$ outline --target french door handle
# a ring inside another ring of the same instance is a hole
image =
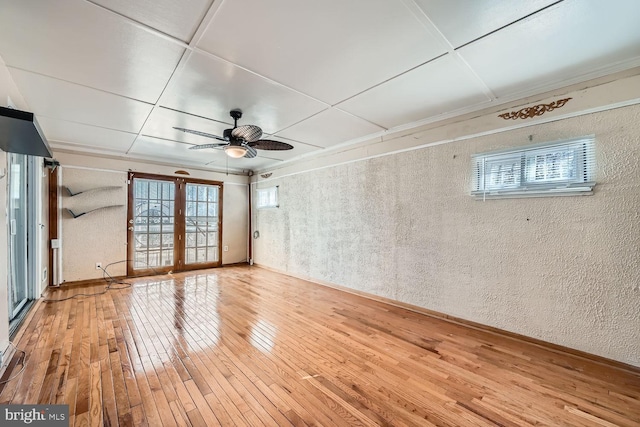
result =
[[[128,228],[129,231],[133,231],[134,229],[135,228],[131,226],[129,227]]]

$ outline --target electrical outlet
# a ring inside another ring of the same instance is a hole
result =
[[[224,246],[224,250],[226,253],[229,249],[229,247],[228,246]]]
[[[102,269],[102,265],[101,262],[96,262],[95,264],[95,268],[98,270],[101,270]]]

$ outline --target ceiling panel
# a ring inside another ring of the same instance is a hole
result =
[[[460,49],[459,52],[498,97],[528,91],[538,86],[548,86],[553,83],[559,84],[564,81],[601,70],[605,73],[611,65],[632,59],[640,60],[640,26],[637,21],[640,14],[640,0],[619,0],[613,3],[596,0],[567,1],[559,4]]]
[[[190,145],[178,142],[143,136],[139,136],[128,153],[148,156],[151,158],[160,158],[189,161],[193,163],[203,165],[212,160],[199,150],[189,150]]]
[[[327,105],[235,66],[225,61],[193,52],[184,67],[173,80],[161,102],[164,106],[221,121],[230,121],[229,111],[234,108],[242,108],[243,116],[238,124],[252,124],[260,126],[265,133],[274,133],[324,109]]]
[[[481,89],[481,85],[465,67],[451,55],[447,55],[428,64],[424,65],[357,96],[339,105],[341,109],[374,123],[390,128],[487,102],[491,99]]]
[[[228,166],[230,169],[243,170],[260,170],[273,165],[280,163],[280,161],[266,158],[258,156],[258,157],[251,159],[244,158],[236,159],[228,158]],[[214,163],[208,164],[209,167],[215,167],[216,170],[224,170],[227,166],[225,158],[222,158]]]
[[[126,153],[136,137],[136,133],[129,133],[60,120],[44,117],[37,117],[37,120],[43,131],[48,141],[53,145],[57,142],[77,144],[94,149],[98,148],[105,151],[121,153]],[[81,151],[82,147],[74,147]]]
[[[379,132],[385,129],[335,108],[330,108],[283,131],[278,133],[278,136],[306,142],[310,144],[322,147],[327,147]]]
[[[258,158],[269,158],[279,160],[289,160],[293,158],[313,152],[317,152],[321,150],[321,148],[296,141],[271,135],[264,135],[263,139],[271,139],[287,143],[295,147],[291,150],[258,150]]]
[[[414,16],[401,0],[332,0],[305,2],[294,0],[236,0],[223,2],[214,19],[198,44],[203,49],[330,104],[338,102],[446,52],[446,47],[440,37],[433,34]]]
[[[33,112],[39,116],[45,116],[68,121],[88,124],[118,130],[137,133],[151,111],[152,105],[87,87],[74,84],[37,74],[16,69],[11,69],[11,75],[17,85],[21,88],[21,92]]]
[[[93,2],[155,29],[184,41],[189,42],[211,4],[213,0],[183,0],[179,1],[171,0],[90,0]]]
[[[99,7],[83,0],[38,1],[34,0],[15,1],[3,0],[1,4],[0,25],[0,51],[6,65],[40,73],[148,102],[156,101],[175,68],[184,50],[176,44],[153,34]]]
[[[150,136],[194,144],[202,144],[216,142],[216,140],[188,133],[173,129],[173,127],[178,127],[200,131],[220,136],[222,136],[225,129],[233,127],[233,124],[219,122],[163,108],[156,108],[150,116],[143,129],[142,134]]]
[[[558,1],[556,0],[530,0],[524,1],[502,0],[414,0],[455,48],[487,34]]]

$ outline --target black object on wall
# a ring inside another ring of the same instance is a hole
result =
[[[0,107],[0,149],[6,152],[16,153],[44,157],[52,157],[51,151],[47,141],[38,124],[33,113],[8,108]]]

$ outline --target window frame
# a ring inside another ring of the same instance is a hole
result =
[[[472,158],[473,173],[471,195],[479,199],[495,198],[532,197],[541,197],[567,195],[593,195],[595,162],[594,155],[595,136],[591,135],[578,138],[543,143],[539,144],[475,154]],[[531,179],[532,167],[532,160],[544,156],[542,163],[538,163],[543,174],[547,173],[549,165],[555,166],[562,165],[557,173],[562,175],[572,173],[571,177]],[[516,168],[518,176],[514,180],[516,185],[510,185],[495,181],[503,181],[508,176],[499,168],[492,172],[494,165],[516,165],[520,166],[512,166],[511,175]],[[570,153],[571,159],[567,161],[565,153]],[[551,162],[547,159],[552,155]]]

